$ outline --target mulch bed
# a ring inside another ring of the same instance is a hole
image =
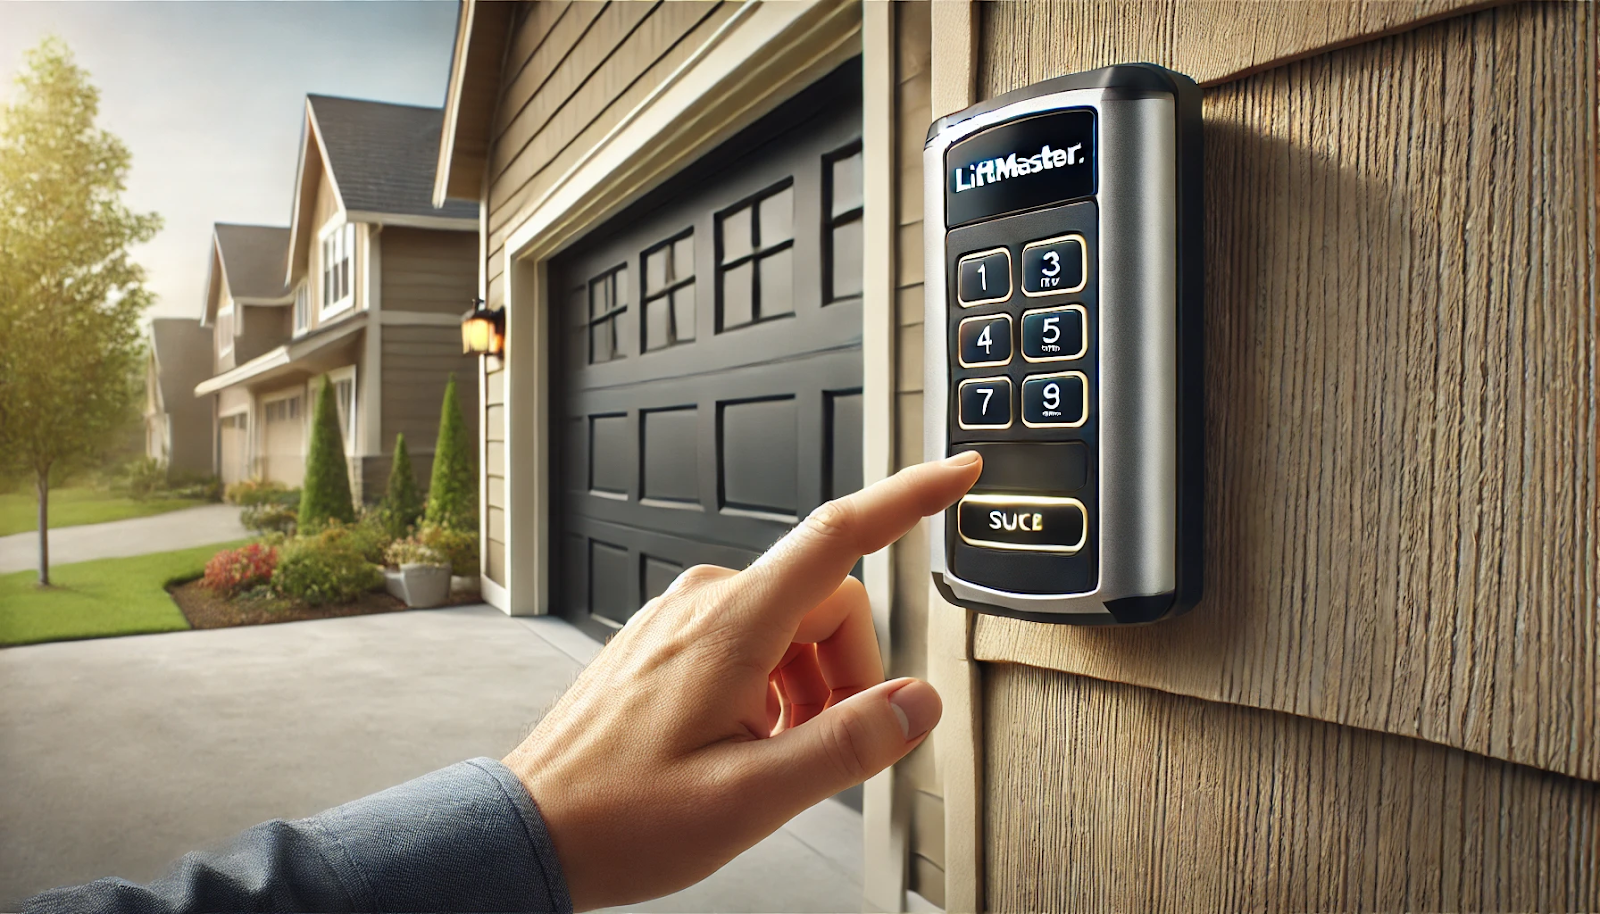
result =
[[[406,610],[404,602],[386,593],[374,592],[365,594],[355,602],[347,604],[312,606],[297,601],[279,598],[250,599],[244,598],[230,600],[220,597],[197,580],[167,589],[193,629],[207,629],[332,618]],[[476,602],[475,597],[460,602]]]

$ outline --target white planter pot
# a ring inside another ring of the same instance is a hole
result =
[[[395,575],[399,580],[401,592],[398,596],[411,608],[428,608],[444,604],[449,597],[451,581],[450,567],[446,565],[404,564]]]
[[[452,575],[450,589],[453,594],[474,594],[479,593],[481,588],[478,576],[474,575]]]

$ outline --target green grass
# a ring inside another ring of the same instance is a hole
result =
[[[51,491],[49,501],[49,525],[51,529],[155,515],[207,503],[198,499],[156,498],[137,500],[89,488],[64,488]],[[19,491],[0,495],[0,536],[37,530],[37,508],[35,496],[30,487]]]
[[[37,572],[29,571],[0,575],[0,645],[7,646],[52,641],[183,630],[190,627],[164,587],[169,581],[197,577],[215,552],[241,545],[241,541],[169,552],[58,565],[50,570],[54,587],[43,589],[36,587]]]

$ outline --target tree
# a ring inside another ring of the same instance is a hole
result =
[[[394,453],[383,508],[383,519],[390,535],[398,538],[405,535],[408,527],[412,526],[423,513],[424,506],[405,442],[404,433],[396,435]]]
[[[111,444],[138,404],[144,350],[139,317],[151,300],[142,270],[130,257],[130,247],[152,239],[162,225],[159,215],[134,213],[121,201],[131,164],[131,153],[117,137],[96,127],[100,95],[61,39],[47,38],[27,54],[15,99],[0,112],[0,460],[34,479],[38,506],[39,584],[49,585],[48,521],[50,480],[95,461]]]
[[[465,424],[458,397],[455,377],[452,373],[448,380],[442,403],[439,432],[434,456],[425,518],[427,522],[451,529],[477,531],[477,481],[466,435]]]
[[[312,421],[306,468],[297,520],[300,532],[315,532],[326,526],[331,519],[354,524],[355,514],[333,386],[330,379],[323,377]]]

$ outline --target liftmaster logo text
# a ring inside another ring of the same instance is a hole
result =
[[[1044,145],[1039,153],[1021,158],[1015,152],[1004,158],[985,159],[954,170],[954,188],[957,193],[977,187],[981,187],[1009,178],[1023,176],[1053,168],[1084,164],[1088,157],[1082,154],[1083,143],[1076,143],[1066,149],[1052,149],[1048,144]]]

